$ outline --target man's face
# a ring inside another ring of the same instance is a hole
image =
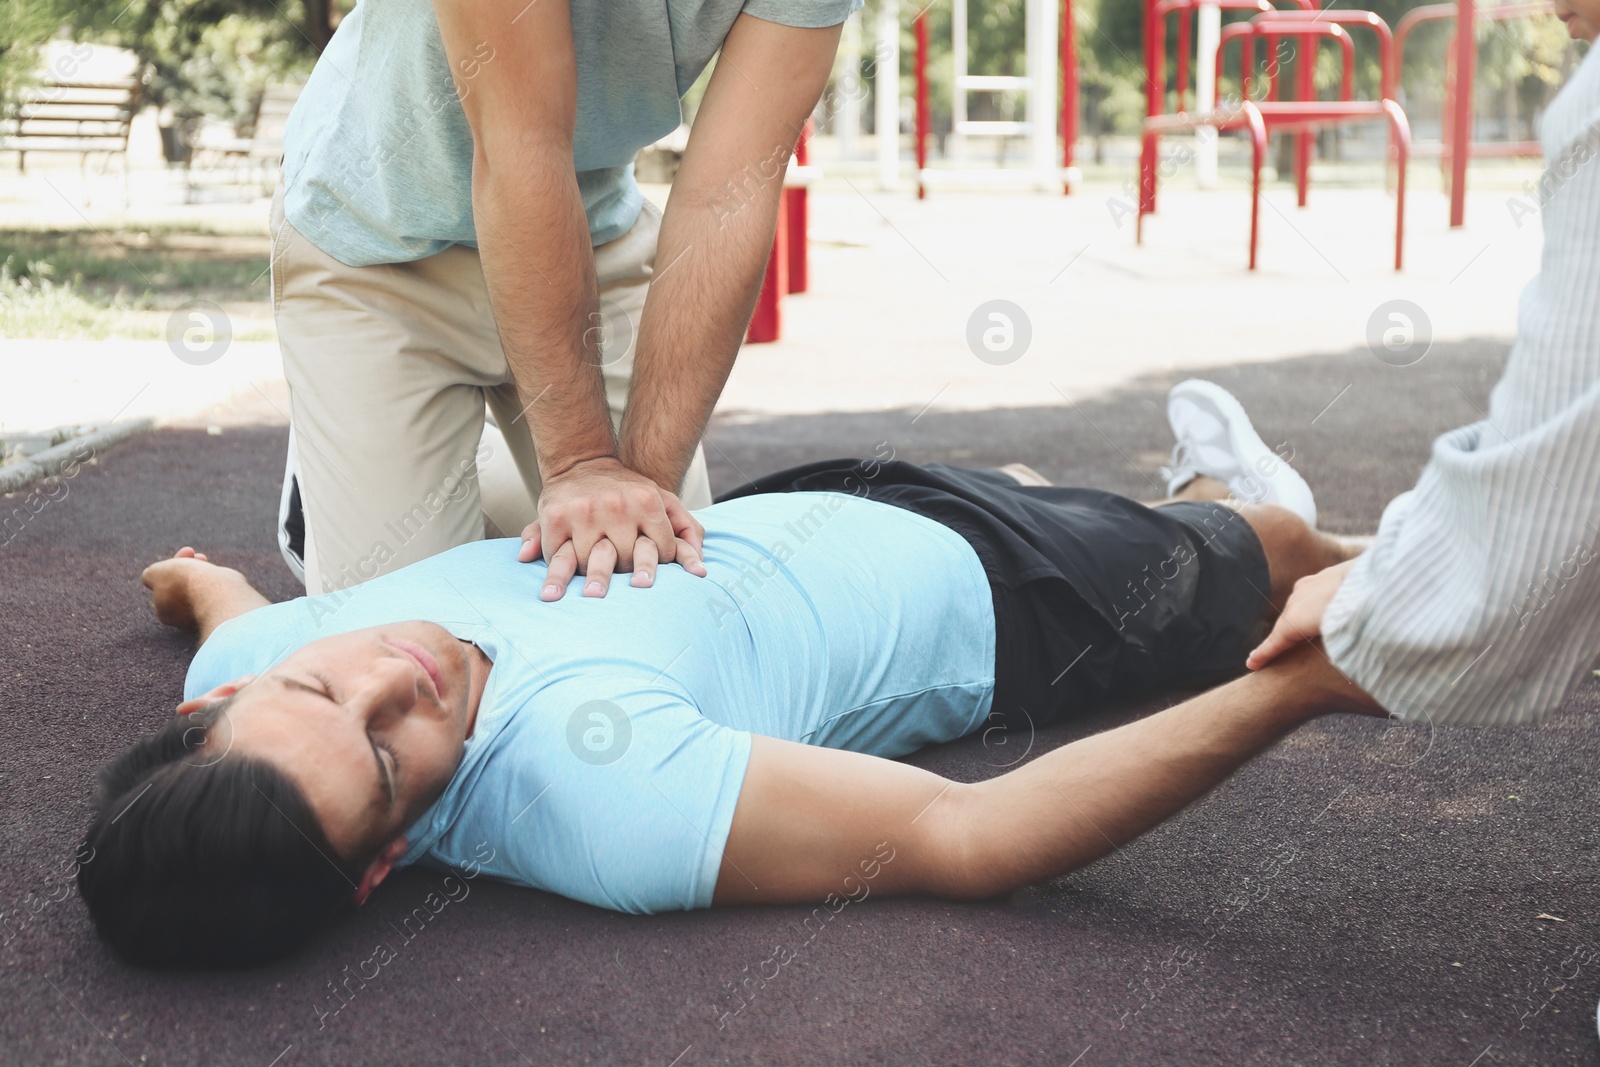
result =
[[[1593,42],[1600,33],[1600,0],[1555,0],[1554,7],[1555,13],[1566,25],[1570,36],[1574,39]]]
[[[303,791],[332,845],[349,860],[399,836],[442,792],[459,764],[482,684],[474,687],[474,648],[436,624],[417,621],[375,627],[311,642],[239,690],[205,747],[264,760],[286,775]]]

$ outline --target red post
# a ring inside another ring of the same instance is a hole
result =
[[[1074,163],[1075,144],[1078,133],[1078,102],[1079,88],[1073,12],[1071,0],[1061,0],[1059,53],[1062,70],[1061,130],[1063,141],[1062,159],[1064,169],[1070,169]],[[1063,194],[1071,194],[1070,184],[1063,181]]]
[[[1261,189],[1261,175],[1267,143],[1264,124],[1259,123],[1252,130],[1252,192],[1248,270],[1253,271],[1257,270],[1257,262],[1259,231],[1259,208]]]
[[[787,214],[787,293],[807,292],[809,267],[808,222],[808,188],[802,185],[784,190],[785,210]],[[809,157],[808,143],[812,130],[812,122],[808,119],[797,142],[794,159],[799,166],[807,165]]]
[[[1190,76],[1189,67],[1191,46],[1191,27],[1193,19],[1193,11],[1187,8],[1181,8],[1177,10],[1178,22],[1178,32],[1175,80],[1176,98],[1176,110],[1181,113],[1186,111],[1186,98]]]
[[[1164,56],[1161,44],[1164,39],[1164,22],[1158,20],[1155,0],[1144,0],[1144,51],[1146,78],[1147,118],[1154,118],[1164,112]],[[1140,182],[1138,212],[1142,229],[1142,215],[1156,211],[1156,138],[1147,131],[1142,141],[1140,164]]]
[[[788,255],[787,248],[788,226],[786,206],[787,198],[780,195],[778,215],[773,248],[766,269],[762,285],[746,337],[746,343],[764,343],[778,340],[781,332],[780,300],[788,285]]]
[[[1405,213],[1406,175],[1410,152],[1410,136],[1409,125],[1401,108],[1392,100],[1385,100],[1385,109],[1390,120],[1393,151],[1397,161],[1397,180],[1396,191],[1397,197],[1395,243],[1395,271],[1401,270],[1403,263],[1403,244]]]
[[[1271,34],[1266,34],[1262,36],[1265,42],[1267,54],[1265,69],[1268,84],[1266,101],[1276,101],[1280,99],[1281,55],[1278,36]],[[1244,61],[1246,66],[1254,60],[1256,48],[1254,37],[1251,37],[1249,46],[1250,60]],[[1243,69],[1240,77],[1245,76]]]
[[[1450,226],[1455,229],[1464,226],[1464,205],[1466,186],[1466,174],[1472,139],[1472,109],[1476,53],[1474,0],[1458,0],[1457,29],[1455,41],[1455,73],[1453,95],[1453,112],[1449,117],[1451,132],[1450,159]]]
[[[1297,82],[1296,99],[1309,102],[1315,99],[1314,68],[1318,42],[1315,38],[1298,38],[1296,42],[1299,46],[1295,58]],[[1294,149],[1298,206],[1305,207],[1308,202],[1309,170],[1312,158],[1313,141],[1311,132],[1304,130],[1297,134]],[[1274,51],[1274,63],[1277,62],[1277,39],[1272,44]]]
[[[927,10],[925,9],[915,18],[914,25],[916,45],[915,64],[916,96],[916,133],[915,146],[918,177],[917,190],[918,199],[925,199],[926,191],[923,177],[927,161],[927,140],[930,126],[929,103],[929,91],[926,67],[929,46],[928,39]]]

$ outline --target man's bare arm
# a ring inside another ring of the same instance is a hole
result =
[[[615,456],[614,438],[606,406],[598,352],[588,315],[599,310],[587,220],[572,158],[578,82],[569,11],[566,4],[528,4],[523,0],[438,0],[435,8],[457,93],[474,137],[473,190],[474,217],[487,287],[502,343],[540,453],[541,476],[558,477],[584,461]]]
[[[539,551],[551,565],[544,599],[558,598],[573,573],[588,570],[604,587],[614,567],[630,570],[641,542],[650,542],[649,562],[675,560],[678,548],[671,508],[683,532],[691,521],[674,496],[619,462],[601,375],[596,285],[591,240],[572,155],[578,81],[569,5],[509,0],[435,0],[434,5],[458,95],[474,137],[473,186],[474,217],[485,280],[502,345],[524,409],[521,426],[502,427],[505,433],[532,432],[544,485],[540,500]]]
[[[678,488],[742,343],[772,246],[785,168],[804,124],[827,82],[841,28],[800,29],[740,14],[727,37],[700,108],[662,221],[656,263],[640,327],[631,394],[623,425],[620,458],[624,464],[674,491]]]
[[[997,778],[972,784],[955,783],[909,765],[863,755],[756,737],[714,896],[715,904],[819,901],[862,885],[869,863],[872,893],[929,893],[962,898],[984,898],[1069,872],[1127,843],[1199,798],[1283,735],[1317,715],[1335,711],[1383,713],[1331,666],[1319,647],[1307,645],[1269,667],[1145,719],[1063,746]],[[882,845],[892,850],[893,862],[883,862]]]

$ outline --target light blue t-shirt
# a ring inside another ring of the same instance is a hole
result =
[[[450,71],[431,0],[361,0],[339,25],[290,116],[285,133],[285,212],[293,226],[323,252],[351,266],[412,261],[457,244],[477,243],[470,199],[474,139],[455,89],[469,94],[482,67],[512,61],[494,41],[481,42]],[[578,78],[574,162],[594,245],[618,238],[630,230],[643,204],[631,169],[637,151],[675,130],[681,121],[680,99],[703,71],[741,12],[796,28],[841,24],[863,0],[570,0]]]
[[[620,577],[604,599],[582,597],[579,578],[558,603],[538,600],[546,566],[516,562],[517,540],[493,540],[464,545],[349,590],[263,607],[218,627],[191,664],[184,695],[191,698],[243,674],[260,673],[311,640],[389,622],[427,619],[480,646],[494,663],[464,758],[444,793],[410,830],[407,858],[463,867],[478,863],[493,876],[615,910],[644,913],[709,906],[754,734],[893,757],[974,732],[989,714],[994,686],[995,632],[990,586],[976,554],[961,536],[937,522],[889,505],[834,492],[750,496],[702,509],[708,578],[663,566],[652,589],[635,589]]]

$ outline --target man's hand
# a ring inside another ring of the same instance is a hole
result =
[[[519,559],[528,563],[542,556],[550,566],[540,598],[547,602],[561,599],[574,573],[586,574],[584,596],[604,597],[614,571],[633,571],[632,585],[641,588],[652,586],[658,564],[676,562],[691,573],[704,577],[707,572],[701,560],[705,530],[675,495],[609,457],[583,462],[545,483],[539,502],[539,520],[525,528]]]
[[[1283,653],[1298,644],[1320,637],[1324,612],[1338,591],[1355,560],[1349,560],[1302,578],[1296,582],[1294,589],[1268,637],[1249,655],[1246,666],[1251,670],[1259,670]]]
[[[188,631],[196,631],[202,645],[214,630],[224,622],[268,603],[250,584],[242,572],[210,563],[204,554],[186,546],[169,559],[159,561],[143,570],[141,581],[152,591],[152,606],[159,621],[166,625]]]
[[[198,625],[191,587],[197,571],[220,569],[208,561],[207,557],[186,545],[172,557],[151,565],[142,572],[141,581],[152,593],[152,607],[158,620],[165,625],[182,630],[196,630]]]

